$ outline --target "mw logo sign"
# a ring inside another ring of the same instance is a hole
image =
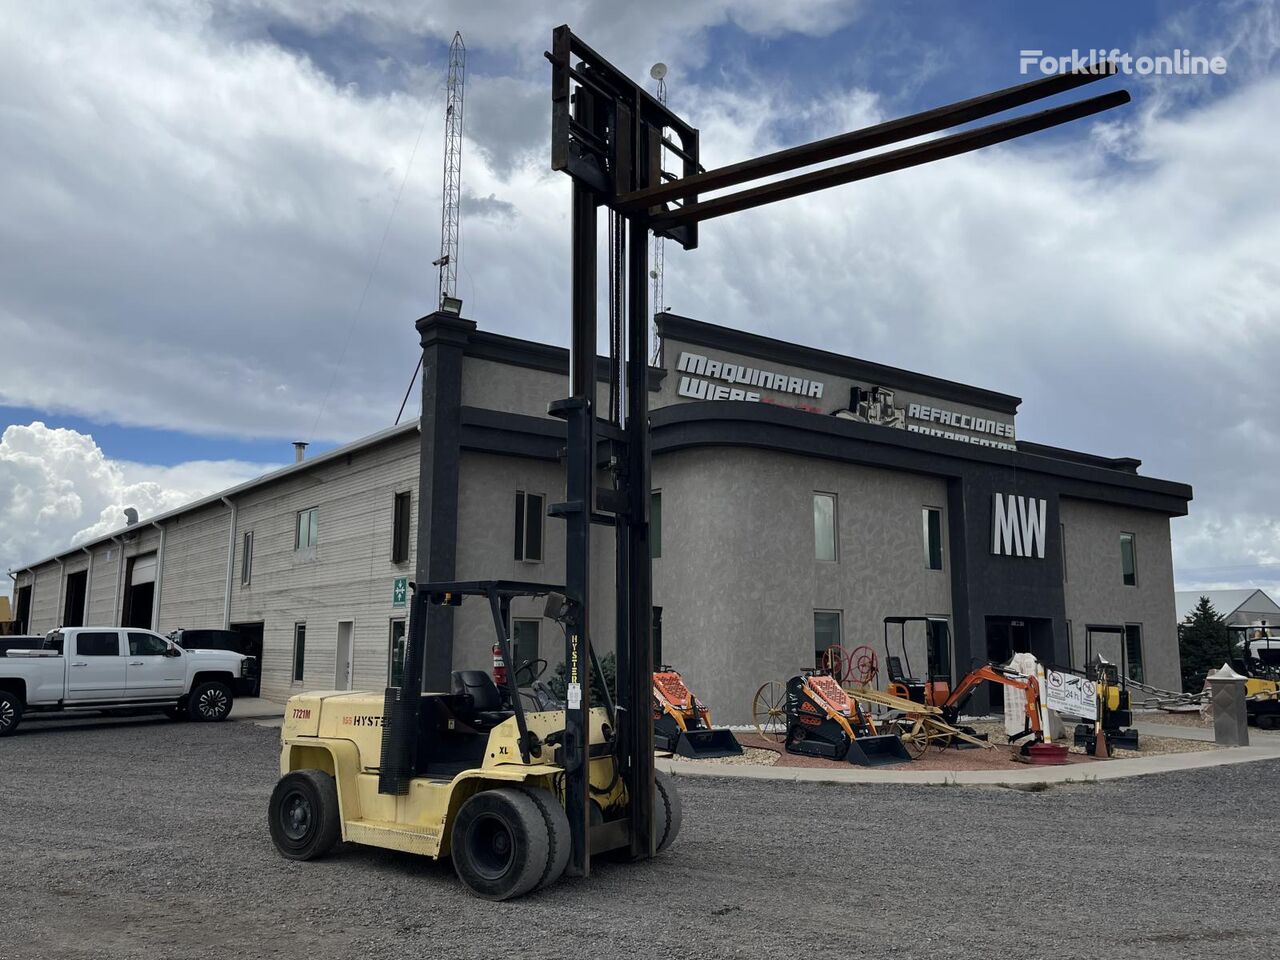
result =
[[[992,551],[994,555],[1045,558],[1045,541],[1047,504],[1046,500],[1007,494],[994,494],[992,533]]]

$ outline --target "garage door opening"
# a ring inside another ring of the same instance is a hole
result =
[[[122,626],[144,629],[151,629],[156,576],[158,566],[156,552],[141,554],[128,560],[126,577],[127,584],[124,596],[124,612],[122,620]]]
[[[88,571],[84,570],[67,575],[65,586],[65,596],[64,607],[61,625],[65,627],[78,627],[84,625],[85,602],[86,600]]]

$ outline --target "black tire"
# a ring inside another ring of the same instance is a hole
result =
[[[193,689],[187,699],[187,714],[191,720],[199,722],[220,722],[227,719],[231,711],[234,700],[231,688],[223,681],[207,681],[199,684]]]
[[[655,853],[661,853],[677,838],[682,825],[682,805],[672,777],[663,771],[655,771],[655,826],[661,826],[662,830],[655,843]]]
[[[496,788],[481,791],[468,799],[457,813],[451,832],[451,851],[455,870],[460,879],[473,893],[485,900],[500,901],[521,896],[535,888],[546,873],[550,852],[550,837],[546,822],[537,802],[521,790],[514,788]]]
[[[24,702],[18,695],[10,691],[0,690],[0,738],[12,735],[20,725],[24,710]]]
[[[284,857],[294,860],[309,860],[325,855],[341,837],[340,811],[335,779],[330,774],[316,770],[301,770],[289,773],[280,779],[273,790],[269,805],[269,826],[272,839],[277,849]]]
[[[527,786],[519,788],[536,803],[547,827],[549,844],[546,865],[543,874],[534,889],[541,889],[557,881],[563,874],[568,862],[571,850],[571,841],[567,816],[563,807],[551,792],[541,788]]]
[[[1259,729],[1268,731],[1276,729],[1280,717],[1272,713],[1262,713],[1257,715],[1255,721],[1256,725]]]

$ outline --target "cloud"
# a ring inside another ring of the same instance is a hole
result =
[[[803,88],[751,70],[764,42],[788,31],[821,35],[853,22],[859,3],[563,3],[553,13],[523,2],[402,4],[384,0],[247,0],[157,5],[11,4],[0,49],[0,343],[21,362],[5,365],[0,402],[201,433],[346,440],[392,421],[416,359],[413,320],[432,305],[438,244],[443,51],[459,25],[470,44],[459,294],[483,328],[564,344],[568,322],[568,180],[548,170],[545,48],[553,24],[566,21],[635,76],[661,58],[692,75],[675,87],[680,110],[699,128],[709,166],[883,119],[898,106],[897,91],[850,84]],[[1279,146],[1280,82],[1274,71],[1275,4],[1228,2],[1208,8],[1233,64],[1226,81],[1182,97],[1173,86],[1126,80],[1138,99],[1133,108],[1065,132],[704,224],[701,249],[687,254],[667,243],[666,303],[680,313],[1022,395],[1020,433],[1029,439],[1146,460],[1145,473],[1194,483],[1193,517],[1174,522],[1179,567],[1268,566],[1278,538],[1274,475],[1280,403],[1280,195],[1270,187]],[[394,62],[347,82],[352,40]],[[750,37],[707,71],[713,31]],[[1151,35],[1167,45],[1195,36],[1201,25],[1176,18]],[[369,275],[407,169],[409,176],[375,275]],[[930,89],[954,65],[925,50]]]
[[[0,569],[6,570],[123,527],[125,507],[135,507],[143,520],[265,473],[275,465],[228,461],[196,461],[165,467],[109,459],[90,436],[70,429],[51,429],[38,420],[28,425],[10,425],[0,436],[0,488],[9,494],[0,500]]]

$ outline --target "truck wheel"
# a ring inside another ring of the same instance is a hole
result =
[[[459,878],[473,893],[486,900],[499,901],[521,896],[534,888],[546,873],[550,852],[550,836],[544,817],[536,802],[525,793],[514,788],[497,788],[478,792],[464,803],[455,818],[451,834],[452,859]]]
[[[20,724],[24,706],[23,701],[14,693],[4,690],[0,690],[0,737],[5,737],[14,733]]]
[[[191,692],[187,700],[187,712],[190,719],[202,722],[216,722],[226,720],[233,706],[233,695],[229,686],[221,681],[210,681],[198,684]]]
[[[289,773],[280,779],[272,793],[269,805],[269,828],[274,845],[285,858],[296,860],[310,860],[326,854],[340,838],[341,830],[339,804],[335,780],[330,774],[316,770],[302,770]]]
[[[545,789],[527,786],[520,789],[533,800],[540,810],[547,828],[549,841],[548,855],[544,872],[534,889],[541,889],[557,881],[563,873],[569,860],[571,843],[568,820],[564,808],[552,793]]]
[[[682,804],[671,776],[663,771],[655,771],[655,827],[660,827],[662,831],[656,841],[655,848],[657,853],[661,853],[674,841],[682,826]]]

